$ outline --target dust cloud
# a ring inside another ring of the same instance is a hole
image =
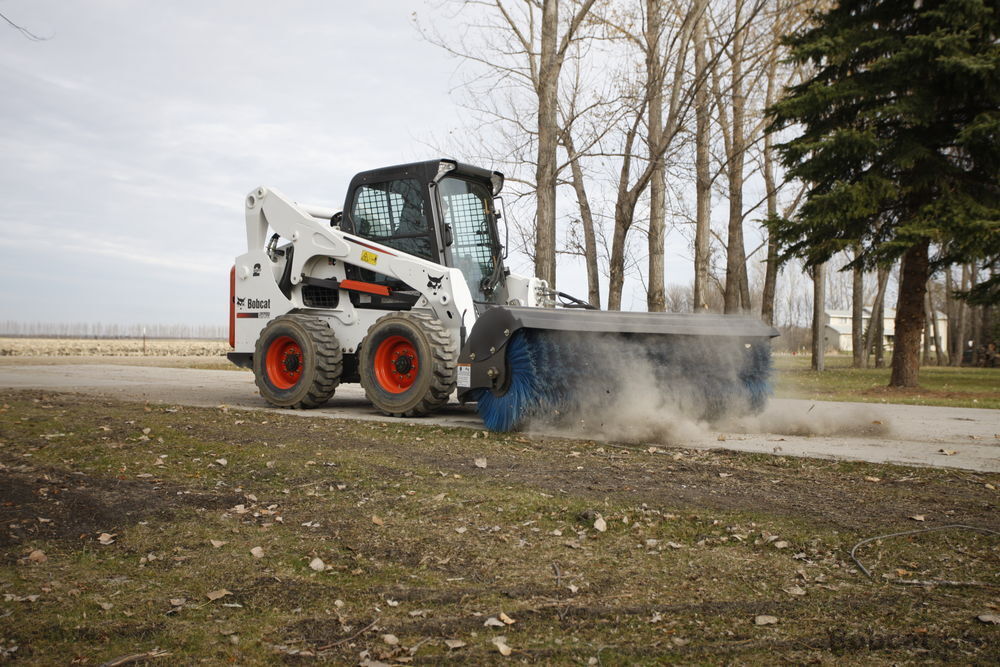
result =
[[[705,437],[712,430],[708,420],[727,414],[745,414],[752,410],[753,399],[740,376],[758,370],[765,375],[756,379],[763,387],[766,382],[767,365],[754,369],[754,353],[740,341],[692,337],[620,336],[585,334],[561,334],[556,341],[558,352],[547,354],[547,360],[563,371],[548,375],[547,383],[560,384],[553,393],[558,396],[530,421],[528,430],[554,430],[577,437],[610,439],[622,442],[651,442],[674,444]]]
[[[751,347],[739,340],[704,337],[600,336],[589,334],[561,334],[556,341],[557,353],[548,353],[546,361],[556,369],[540,379],[551,384],[553,398],[527,423],[527,431],[557,432],[574,437],[606,439],[620,442],[680,445],[693,441],[715,440],[719,432],[797,436],[888,437],[892,429],[876,407],[862,404],[848,408],[836,403],[773,401],[765,408],[771,374],[769,342],[759,342]]]
[[[783,401],[779,404],[773,404],[760,415],[733,417],[720,421],[717,427],[737,432],[802,436],[889,437],[892,432],[891,426],[876,407],[860,404],[856,406],[846,407],[841,403],[833,404],[818,402],[808,403],[800,402],[793,405]]]

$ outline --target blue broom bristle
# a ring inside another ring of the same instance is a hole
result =
[[[478,389],[474,398],[478,403],[477,408],[485,426],[492,431],[510,431],[522,427],[529,416],[535,413],[544,398],[534,370],[539,366],[533,358],[527,341],[528,335],[525,330],[518,330],[507,344],[506,356],[508,369],[509,386],[503,395],[497,395],[487,389]]]
[[[629,380],[622,366],[637,363],[651,370],[656,385],[649,390],[660,392],[666,400],[673,400],[693,413],[691,417],[711,420],[730,414],[758,413],[763,409],[771,392],[770,380],[771,365],[769,340],[756,340],[749,344],[737,339],[709,339],[679,336],[639,336],[573,333],[527,329],[520,329],[511,338],[506,349],[509,386],[501,396],[488,389],[475,390],[469,398],[478,402],[478,410],[486,427],[496,432],[521,429],[534,419],[556,421],[586,407],[584,403],[600,396],[617,394]]]

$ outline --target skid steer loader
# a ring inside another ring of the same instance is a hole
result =
[[[598,311],[582,301],[551,289],[544,279],[515,275],[505,268],[496,202],[505,178],[499,173],[443,159],[366,171],[352,178],[342,211],[295,203],[274,189],[259,187],[246,196],[247,252],[237,258],[230,274],[230,361],[253,370],[261,396],[274,407],[311,408],[325,404],[341,382],[360,382],[372,404],[384,414],[402,417],[426,415],[445,405],[454,392],[460,402],[475,402],[487,428],[503,431],[521,428],[534,419],[570,414],[574,408],[618,391],[636,369],[696,418],[760,410],[767,400],[772,329],[758,321],[741,317]]]

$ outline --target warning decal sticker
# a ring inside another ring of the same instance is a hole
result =
[[[467,388],[471,386],[471,364],[457,364],[457,386],[461,388]]]

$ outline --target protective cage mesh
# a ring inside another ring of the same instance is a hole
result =
[[[367,187],[363,187],[358,192],[353,209],[353,215],[356,221],[360,222],[363,228],[356,231],[369,238],[384,238],[393,235],[395,228],[395,222],[398,217],[398,210],[401,206],[402,198],[399,194],[388,193],[382,190]]]
[[[486,277],[492,273],[493,263],[489,230],[482,200],[471,192],[444,196],[447,206],[449,222],[452,226],[454,235],[453,253],[473,259],[479,266],[480,274]]]

